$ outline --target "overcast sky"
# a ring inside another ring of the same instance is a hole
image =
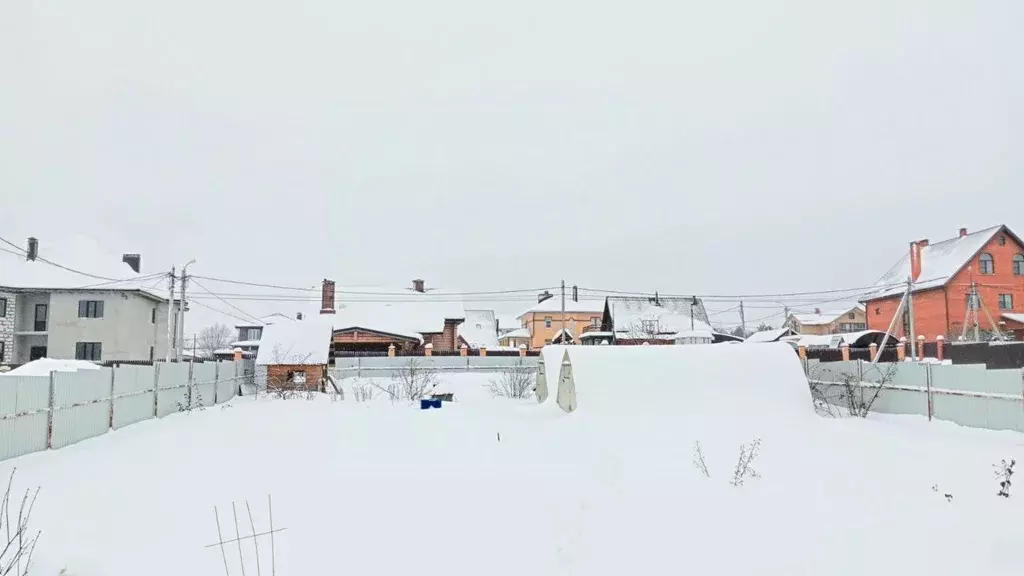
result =
[[[870,285],[903,254],[910,239],[953,237],[959,227],[1024,226],[1023,34],[1024,4],[1018,0],[682,1],[525,0],[501,3],[473,0],[391,1],[123,0],[7,0],[0,6],[0,236],[87,234],[116,252],[142,251],[147,273],[195,258],[194,274],[312,287],[326,276],[342,285],[403,286],[418,275],[430,285],[471,291],[571,284],[610,289],[729,294],[815,290]],[[260,314],[268,305],[235,302]]]

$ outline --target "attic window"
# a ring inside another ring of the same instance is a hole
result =
[[[1006,243],[1006,237],[1002,235],[998,237],[998,245],[1003,247]]]
[[[852,312],[848,314],[848,319],[855,319],[855,313]]]
[[[979,258],[979,272],[984,275],[990,275],[995,273],[994,268],[994,261],[992,255],[988,253],[982,253]]]
[[[881,309],[877,307],[875,309],[875,313],[876,315],[880,315],[881,313]]]

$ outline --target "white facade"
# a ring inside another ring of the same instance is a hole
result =
[[[132,290],[60,290],[56,291],[12,290],[0,290],[0,298],[7,298],[6,315],[0,319],[0,341],[4,342],[4,354],[0,364],[23,364],[38,356],[62,359],[75,359],[82,352],[80,344],[87,344],[92,352],[98,349],[98,357],[83,358],[102,361],[123,360],[146,360],[165,357],[167,346],[167,302],[159,300],[150,294]],[[92,303],[90,318],[80,313],[80,305],[83,301],[102,302],[102,316],[95,313],[97,305]]]

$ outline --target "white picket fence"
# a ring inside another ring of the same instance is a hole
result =
[[[240,384],[252,378],[241,362],[196,363],[158,363],[152,366],[130,365],[71,372],[53,372],[44,376],[0,376],[0,461],[33,452],[60,448],[146,419],[162,417],[180,410],[213,405],[229,400],[236,395]]]

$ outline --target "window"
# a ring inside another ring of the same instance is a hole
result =
[[[881,309],[878,307],[875,308],[875,313],[876,315],[880,315],[881,313]]]
[[[247,331],[246,340],[252,341],[256,341],[260,340],[261,336],[262,328],[249,328]]]
[[[854,323],[840,323],[840,332],[855,332],[862,331],[866,330],[866,324],[853,322]]]
[[[4,341],[0,341],[0,362],[4,362],[5,347],[5,343]]]
[[[999,310],[1013,310],[1013,303],[1012,294],[999,294]]]
[[[80,318],[102,318],[104,314],[104,302],[100,300],[84,300],[79,301],[78,316]]]
[[[1024,255],[1020,254],[1016,254],[1013,259],[1013,274],[1019,276],[1024,275]],[[3,316],[2,312],[0,316]]]
[[[851,320],[855,319],[855,313],[851,312],[849,312],[847,317]]]
[[[0,318],[5,317],[6,317],[7,303],[7,299],[5,298],[0,298]]]
[[[591,323],[590,321],[591,326],[595,327],[599,327],[601,324],[601,318],[599,317],[591,317]]]
[[[35,310],[33,331],[38,332],[47,332],[48,304],[35,304]]]
[[[1006,243],[1006,237],[1002,235],[998,237],[998,245],[1003,247]]]
[[[76,345],[76,359],[81,360],[100,361],[102,354],[102,344],[99,342],[78,342]]]
[[[551,316],[547,316],[544,318],[545,328],[551,328],[552,324],[552,318]]]
[[[154,308],[151,311],[151,323],[156,324],[156,316],[157,310],[158,309]]]
[[[994,261],[992,255],[988,253],[982,253],[979,258],[979,271],[981,274],[988,275],[995,273],[994,266]]]

